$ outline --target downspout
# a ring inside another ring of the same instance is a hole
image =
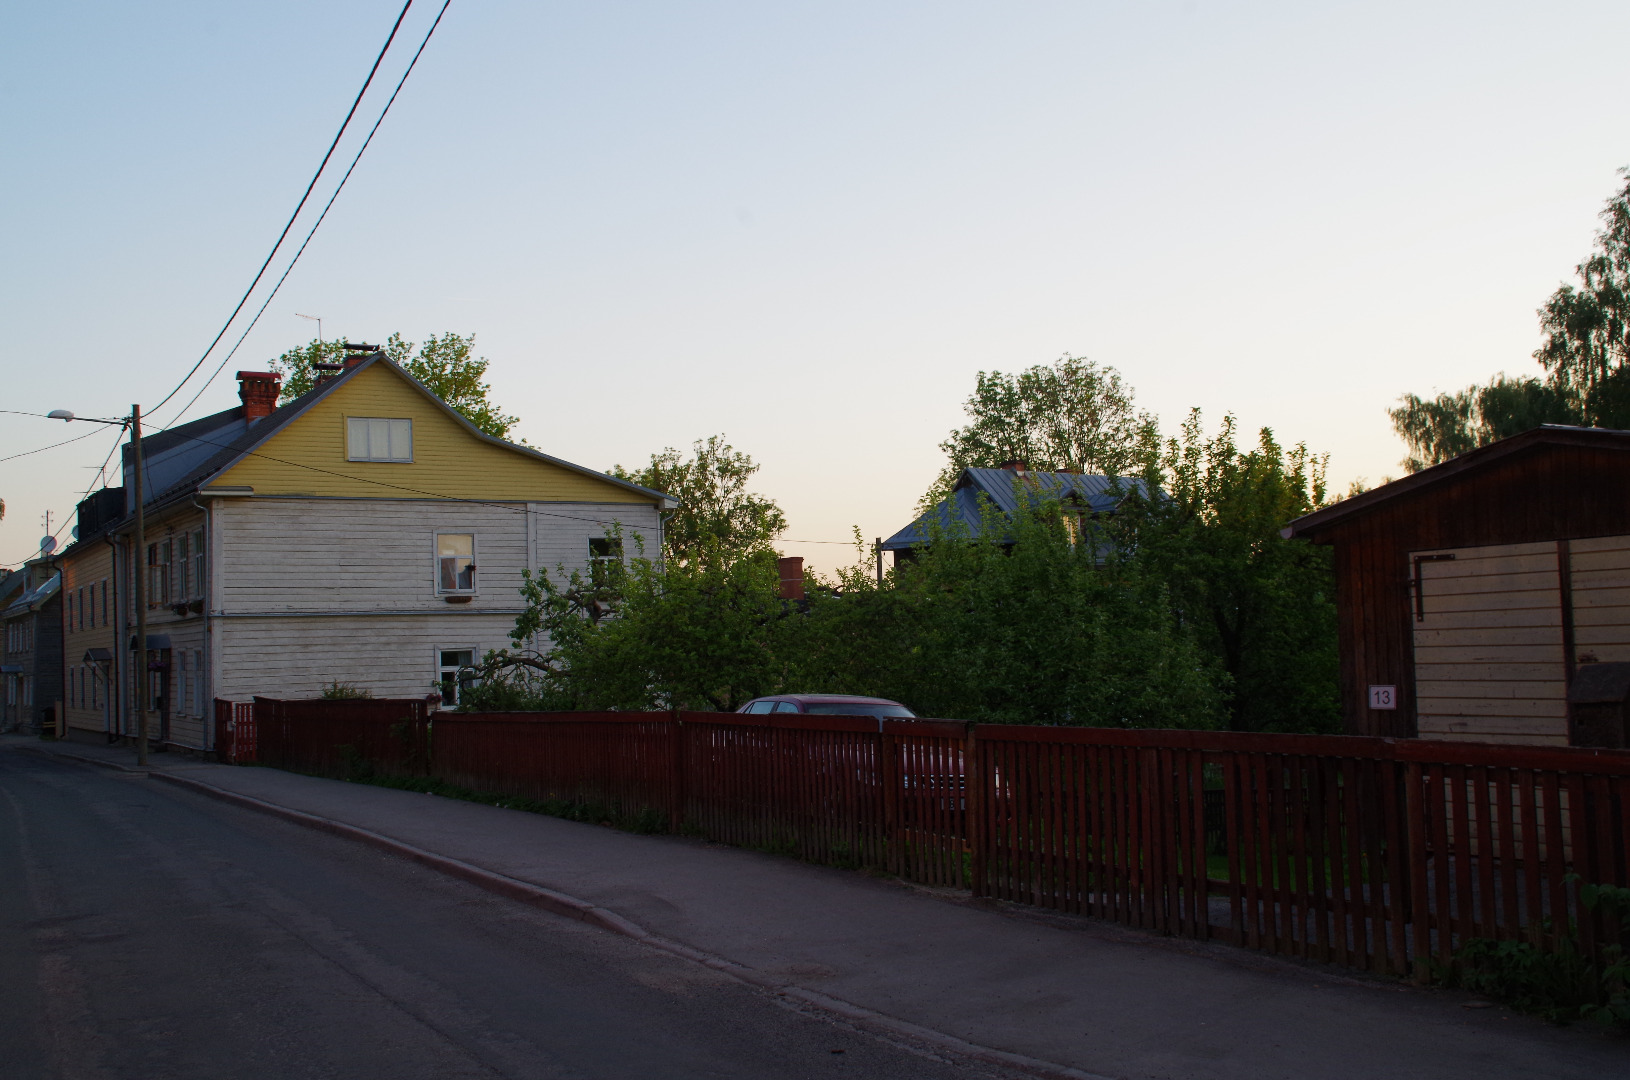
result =
[[[203,687],[198,694],[200,708],[205,710],[203,716],[203,748],[206,752],[214,750],[214,696],[213,661],[215,653],[215,645],[212,634],[211,614],[212,600],[207,582],[214,575],[213,540],[213,518],[210,506],[199,504],[195,493],[190,501],[205,513],[204,580],[198,582],[204,622],[204,661],[196,675],[200,682],[207,685],[209,706],[205,709]]]
[[[110,550],[110,607],[113,614],[110,624],[114,631],[109,668],[105,688],[105,733],[110,743],[115,742],[122,733],[123,667],[121,660],[125,650],[121,648],[124,638],[123,618],[124,614],[118,586],[120,580],[119,549],[115,535],[111,530],[103,537]],[[104,618],[109,614],[105,609]]]

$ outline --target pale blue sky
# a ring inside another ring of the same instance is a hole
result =
[[[600,469],[720,431],[764,464],[757,486],[788,509],[791,541],[886,535],[905,524],[980,369],[1016,370],[1072,352],[1116,367],[1170,430],[1193,405],[1329,452],[1336,483],[1395,472],[1402,451],[1383,413],[1401,392],[1454,388],[1498,370],[1531,371],[1538,305],[1588,251],[1600,208],[1630,157],[1630,4],[1329,4],[505,4],[456,0],[401,99],[282,294],[190,416],[235,404],[232,375],[313,336],[299,312],[323,316],[329,337],[476,331],[500,405],[524,418],[519,431],[544,450]],[[13,5],[0,19],[0,298],[5,326],[3,408],[113,416],[161,397],[208,344],[294,205],[399,7],[385,3]],[[111,435],[0,464],[0,564],[29,556],[48,507],[61,521],[111,445]],[[0,458],[80,433],[42,420],[0,414]],[[440,4],[415,3],[377,89],[387,92]],[[786,550],[832,566],[842,548],[788,543]],[[359,112],[358,139],[384,99],[376,90]]]

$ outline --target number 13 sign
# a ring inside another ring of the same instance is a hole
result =
[[[1369,708],[1379,710],[1395,710],[1397,705],[1396,685],[1370,685],[1368,689],[1369,697]]]

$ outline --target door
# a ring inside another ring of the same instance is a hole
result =
[[[1420,738],[1567,745],[1567,661],[1563,586],[1567,565],[1566,541],[1411,552],[1409,570],[1414,591],[1412,608],[1418,733]]]

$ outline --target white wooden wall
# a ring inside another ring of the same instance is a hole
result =
[[[630,533],[641,531],[654,555],[658,522],[655,506],[572,503],[461,504],[443,501],[300,498],[217,499],[212,538],[213,695],[239,701],[255,696],[309,697],[337,680],[381,696],[422,696],[433,691],[441,649],[472,649],[478,654],[507,646],[519,611],[523,569],[583,568],[587,563],[590,538],[604,536],[611,521],[623,522],[629,554],[636,550]],[[436,591],[435,537],[438,532],[470,532],[476,536],[477,594],[469,604],[450,604]]]
[[[1411,553],[1411,559],[1420,555],[1452,555],[1454,559],[1421,564],[1423,619],[1414,623],[1416,697],[1419,737],[1547,745],[1568,744],[1562,570],[1566,564],[1570,581],[1576,658],[1579,663],[1630,660],[1630,536],[1571,541],[1565,563],[1558,542],[1476,547]]]

